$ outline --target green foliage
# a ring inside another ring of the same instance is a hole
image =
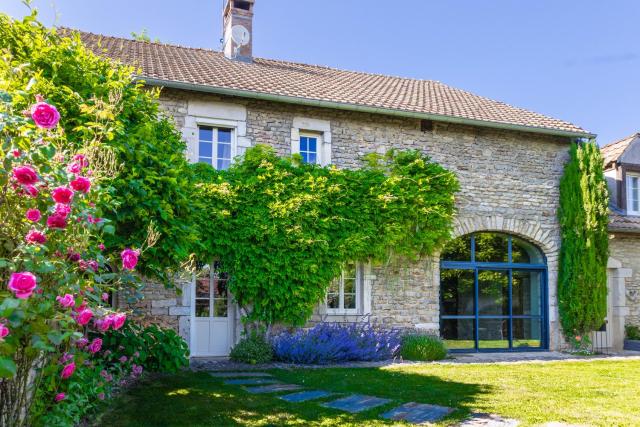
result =
[[[188,365],[189,352],[187,343],[173,330],[161,328],[155,325],[144,327],[128,320],[120,330],[112,330],[104,335],[104,348],[112,351],[112,357],[117,359],[123,355],[134,359],[149,372],[176,372]]]
[[[189,184],[190,168],[184,156],[185,144],[171,123],[159,113],[157,102],[158,91],[145,90],[140,82],[136,83],[130,78],[135,70],[98,57],[83,46],[78,35],[57,33],[55,29],[47,29],[37,22],[35,13],[20,22],[0,13],[0,46],[6,65],[22,71],[9,82],[8,91],[15,90],[18,95],[13,99],[17,108],[27,109],[32,101],[32,96],[21,96],[25,87],[29,86],[29,94],[40,93],[45,94],[49,102],[55,105],[64,119],[59,124],[64,128],[70,147],[87,152],[95,130],[105,133],[105,142],[112,150],[112,157],[96,156],[98,161],[117,164],[110,181],[104,184],[111,189],[99,202],[99,207],[116,222],[115,234],[106,237],[105,244],[109,247],[118,248],[138,245],[146,239],[151,223],[160,235],[155,245],[143,254],[144,273],[165,277],[165,270],[175,269],[195,251],[193,247],[197,240],[197,231],[190,216],[192,209]]]
[[[455,176],[419,152],[390,152],[386,157],[371,159],[367,167],[357,170],[346,170],[299,163],[294,159],[278,158],[271,147],[257,146],[248,150],[229,170],[220,172],[200,167],[197,171],[199,178],[209,182],[198,186],[199,228],[216,231],[202,234],[203,244],[209,257],[219,259],[231,278],[230,290],[250,321],[261,321],[269,325],[278,322],[300,325],[308,319],[315,305],[324,298],[328,285],[340,272],[344,261],[387,260],[389,256],[416,259],[439,248],[450,236],[452,218],[454,214],[454,194],[459,187]]]
[[[633,325],[626,325],[625,328],[625,335],[627,339],[632,340],[640,340],[640,327]]]
[[[432,361],[444,359],[447,355],[447,350],[442,340],[437,337],[421,334],[409,334],[402,337],[402,342],[400,352],[403,359],[417,361]]]
[[[240,340],[233,348],[230,353],[230,358],[232,361],[252,364],[259,364],[271,362],[273,358],[273,350],[271,344],[266,340],[262,334],[252,332]]]
[[[558,214],[561,230],[562,243],[559,261],[558,300],[561,323],[566,337],[572,342],[586,343],[585,335],[599,328],[606,317],[607,305],[607,285],[606,268],[608,256],[608,192],[603,170],[603,161],[597,144],[592,141],[579,145],[573,144],[570,149],[570,159],[566,166],[560,185],[560,205]]]

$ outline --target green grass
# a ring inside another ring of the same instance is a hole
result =
[[[237,386],[224,386],[221,381],[203,373],[189,372],[147,380],[116,400],[111,410],[98,419],[97,425],[108,426],[360,426],[405,425],[377,419],[378,414],[400,403],[413,401],[456,407],[458,411],[439,425],[447,425],[462,419],[472,410],[493,413],[520,420],[524,427],[554,421],[575,424],[602,426],[639,426],[640,407],[640,360],[506,364],[426,364],[375,369],[322,369],[274,370],[270,372],[283,381],[341,393],[363,393],[393,399],[394,403],[356,415],[323,408],[316,403],[287,403],[269,395],[250,395]]]

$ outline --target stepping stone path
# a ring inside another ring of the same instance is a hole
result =
[[[385,399],[372,396],[360,395],[351,395],[346,397],[333,401],[322,404],[322,406],[330,408],[342,410],[348,412],[355,413],[367,410],[387,403],[391,401],[390,399]]]
[[[255,394],[274,393],[282,391],[298,390],[302,388],[301,386],[293,384],[271,384],[273,385],[268,385],[256,387],[249,387],[245,389],[250,393]]]
[[[233,378],[254,377],[272,377],[272,375],[267,373],[261,372],[210,372],[210,375],[217,378]]]
[[[428,422],[436,422],[453,412],[453,408],[435,405],[415,403],[416,402],[410,402],[393,409],[381,415],[382,418],[398,421],[404,421],[415,424],[420,424]]]
[[[226,385],[256,385],[273,384],[279,382],[269,378],[246,378],[244,379],[235,379],[225,380],[223,383]]]
[[[321,398],[329,396],[333,394],[329,392],[320,390],[314,390],[312,391],[305,391],[297,393],[290,394],[278,397],[281,399],[290,402],[302,402]]]
[[[497,415],[491,414],[475,413],[471,415],[471,418],[463,422],[458,425],[460,427],[514,427],[519,425],[519,421],[511,419],[506,419],[501,417]]]

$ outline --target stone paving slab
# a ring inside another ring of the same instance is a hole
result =
[[[322,404],[322,406],[330,408],[342,410],[348,412],[355,413],[367,410],[387,403],[391,401],[390,399],[385,399],[372,396],[360,395],[351,395],[346,397],[333,401]]]
[[[217,378],[233,378],[254,377],[272,377],[272,375],[264,372],[210,372],[210,375]]]
[[[454,411],[454,408],[428,404],[422,404],[414,402],[410,402],[393,409],[381,415],[382,418],[398,421],[404,421],[415,424],[420,424],[428,422],[437,422]]]
[[[512,419],[506,419],[494,414],[475,413],[471,414],[471,418],[459,424],[458,427],[515,427],[519,425],[519,421]]]
[[[287,391],[298,390],[302,388],[301,386],[293,384],[273,384],[269,385],[255,387],[247,387],[246,390],[250,393],[255,394],[274,393],[282,391]]]
[[[261,385],[279,383],[275,379],[267,378],[245,378],[243,379],[235,379],[225,380],[223,383],[226,385]]]
[[[333,394],[333,393],[321,390],[314,390],[310,391],[305,391],[286,395],[278,397],[281,399],[290,402],[302,402],[321,398],[329,396]]]

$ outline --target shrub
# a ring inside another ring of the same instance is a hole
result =
[[[233,361],[252,364],[269,363],[273,358],[273,350],[271,345],[262,335],[252,332],[251,334],[241,339],[231,351],[230,358]]]
[[[403,358],[407,360],[422,361],[428,361],[441,360],[445,358],[447,354],[447,350],[442,340],[437,337],[433,336],[418,334],[410,334],[402,337],[402,341],[400,353]]]
[[[130,358],[134,357],[145,370],[152,372],[166,372],[173,373],[188,365],[188,358],[189,352],[187,343],[172,329],[161,328],[155,325],[143,327],[129,320],[121,330],[108,332],[104,337],[104,348],[110,350],[113,358],[117,358],[124,355]]]
[[[630,340],[640,340],[640,327],[633,325],[626,325],[625,328],[626,338]]]
[[[393,329],[384,329],[373,326],[369,322],[339,323],[322,322],[309,329],[299,329],[292,332],[284,332],[273,339],[273,346],[276,359],[287,362],[305,364],[323,364],[353,361],[373,361],[390,359],[396,355],[400,346],[400,332]]]

